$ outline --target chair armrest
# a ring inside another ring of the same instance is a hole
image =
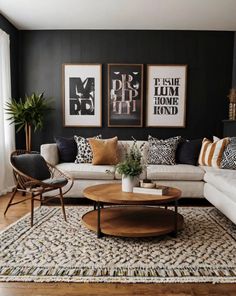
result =
[[[42,144],[40,148],[40,153],[44,158],[47,162],[55,166],[56,165],[59,163],[59,155],[57,145],[56,143],[52,143],[48,144]]]

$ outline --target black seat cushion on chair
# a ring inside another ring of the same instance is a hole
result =
[[[44,159],[40,154],[32,154],[26,153],[28,154],[23,154],[15,156],[13,156],[12,161],[14,166],[20,171],[26,175],[38,180],[42,180],[49,179],[51,175],[48,167],[45,160]]]
[[[62,178],[52,178],[44,180],[43,179],[43,183],[49,184],[50,185],[54,185],[63,186],[67,184],[68,182],[69,181],[65,178],[61,177]]]

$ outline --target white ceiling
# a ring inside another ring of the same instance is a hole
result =
[[[236,31],[236,0],[0,0],[0,12],[8,19],[19,29],[28,30],[51,29],[147,29],[170,30],[225,30]]]

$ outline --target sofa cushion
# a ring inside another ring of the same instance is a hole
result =
[[[115,169],[113,166],[105,165],[99,165],[85,164],[65,163],[61,163],[57,165],[57,168],[63,172],[67,173],[75,179],[85,179],[104,180],[112,180],[114,179]]]
[[[178,136],[164,140],[155,138],[149,135],[148,139],[149,147],[147,161],[148,164],[165,165],[174,165],[175,163],[175,156],[177,147],[181,137]]]
[[[202,145],[198,161],[200,165],[205,166],[211,166],[217,168],[219,168],[224,150],[228,144],[229,141],[228,138],[224,138],[220,140],[217,140],[212,143],[209,139],[205,138],[204,138],[202,142]]]
[[[95,165],[116,165],[118,162],[117,149],[117,145],[118,139],[119,138],[115,137],[114,138],[106,139],[89,139],[89,143],[91,147],[93,154],[92,164]]]
[[[56,165],[58,164],[59,160],[59,153],[58,148],[56,143],[52,143],[48,144],[42,144],[40,148],[40,153],[47,162],[55,166]]]
[[[89,138],[85,138],[80,136],[76,136],[75,134],[74,139],[75,140],[77,147],[77,155],[75,161],[75,163],[92,163],[93,155],[91,147],[89,143]],[[97,139],[101,139],[102,135],[98,135],[93,138]]]
[[[204,176],[204,181],[210,184],[220,191],[227,195],[228,196],[236,202],[236,174],[235,170],[222,169],[218,169],[212,170],[214,169],[210,170],[206,170],[206,174]]]
[[[49,169],[45,160],[41,155],[37,153],[33,152],[29,153],[18,155],[12,157],[12,161],[14,165],[18,170],[26,175],[38,180],[42,180],[50,178],[50,173]]]
[[[204,170],[197,166],[188,165],[184,164],[179,164],[175,165],[148,165],[147,168],[147,177],[148,179],[157,180],[187,180],[196,181],[203,180],[204,174]]]
[[[76,158],[77,148],[74,138],[56,137],[55,136],[55,140],[58,148],[59,156],[59,160],[61,163],[64,162],[74,162]]]
[[[230,137],[230,141],[223,153],[221,164],[221,168],[226,169],[232,169],[236,170],[236,137],[232,137],[231,139]]]
[[[195,140],[184,140],[178,145],[176,153],[176,163],[178,164],[182,164],[197,165],[197,164],[202,143],[202,139],[197,139]]]

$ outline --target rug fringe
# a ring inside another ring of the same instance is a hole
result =
[[[82,277],[86,278],[91,277],[133,277],[137,278],[141,277],[150,278],[175,278],[177,279],[181,277],[184,278],[196,278],[198,277],[203,278],[207,277],[222,278],[236,278],[236,267],[228,268],[191,268],[177,269],[171,268],[167,269],[153,268],[142,268],[144,267],[136,268],[91,268],[87,267],[71,268],[65,268],[61,267],[57,268],[53,267],[52,268],[36,267],[18,267],[4,266],[0,268],[0,278],[17,276],[18,277],[30,277],[30,275],[36,276],[53,277],[57,276],[60,277]]]
[[[236,283],[236,277],[227,277],[229,278],[221,277],[178,277],[180,278],[174,277],[167,278],[155,277],[117,277],[103,276],[98,277],[90,276],[86,277],[72,276],[74,277],[68,276],[51,276],[47,277],[43,276],[13,276],[0,276],[0,282],[42,282],[63,282],[94,283],[151,283],[211,283],[215,284],[220,283]]]

